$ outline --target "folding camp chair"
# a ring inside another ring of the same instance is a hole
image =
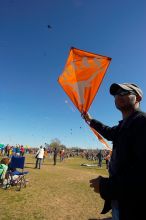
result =
[[[9,169],[7,173],[7,182],[6,186],[5,190],[6,189],[12,186],[15,186],[17,191],[20,191],[22,187],[26,187],[26,182],[27,182],[25,178],[25,174],[26,175],[30,172],[26,171],[24,173],[24,169],[25,157],[17,156],[12,156],[11,161],[9,165]]]

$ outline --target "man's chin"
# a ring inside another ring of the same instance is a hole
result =
[[[124,107],[120,105],[116,105],[116,107],[118,110],[122,110]]]

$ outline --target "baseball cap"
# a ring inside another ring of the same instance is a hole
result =
[[[142,91],[136,84],[132,83],[124,83],[120,84],[114,83],[110,86],[110,94],[112,95],[116,95],[117,92],[120,88],[127,91],[134,91],[142,100],[143,93]]]

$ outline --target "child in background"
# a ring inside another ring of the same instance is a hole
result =
[[[8,158],[3,158],[0,163],[0,181],[2,184],[2,186],[4,186],[6,181],[6,173],[8,169],[8,164],[10,163],[10,159]]]

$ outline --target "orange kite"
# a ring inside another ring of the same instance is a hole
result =
[[[104,56],[92,53],[75,48],[71,47],[68,58],[64,69],[58,80],[59,84],[61,85],[63,89],[77,108],[81,113],[84,112],[88,112],[89,109],[101,84],[111,60],[111,58]],[[102,136],[100,135],[94,130],[93,132],[95,133],[98,138],[102,143],[110,148],[107,143],[103,140]]]

